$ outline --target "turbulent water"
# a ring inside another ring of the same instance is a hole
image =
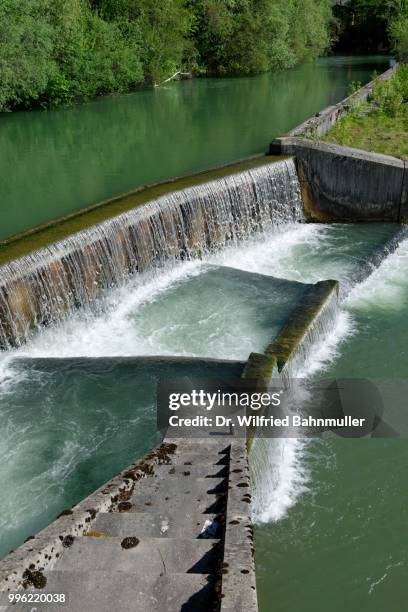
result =
[[[311,283],[330,278],[341,280],[341,304],[334,298],[328,302],[290,366],[290,374],[308,378],[322,374],[374,376],[380,370],[394,372],[395,356],[389,348],[397,346],[399,370],[405,376],[406,264],[408,253],[403,231],[393,224],[331,225],[298,223],[302,218],[299,187],[292,159],[166,196],[140,209],[111,220],[2,269],[2,298],[3,344],[10,348],[0,356],[0,491],[0,556],[54,519],[66,507],[78,501],[155,444],[155,388],[157,377],[239,375],[250,351],[263,352],[285,322]],[[365,553],[373,545],[380,561],[368,571],[355,567],[357,601],[370,612],[367,599],[405,564],[405,557],[397,546],[395,555],[382,556],[386,544],[382,535],[375,547],[369,536],[379,519],[364,495],[358,495],[345,476],[348,469],[363,492],[367,480],[374,494],[376,483],[371,472],[353,470],[353,462],[337,444],[284,440],[256,440],[251,457],[254,486],[254,519],[256,523],[258,584],[261,609],[267,611],[273,598],[275,609],[335,610],[332,600],[309,586],[303,602],[300,584],[311,583],[309,554],[319,561],[317,568],[335,568],[326,576],[334,592],[341,572],[338,560],[328,558],[327,550],[344,551],[346,569],[353,564],[350,547],[338,547],[340,524],[353,542],[361,537],[348,512],[366,514],[369,518],[362,529]],[[384,467],[370,448],[348,451],[359,465],[373,461],[381,482],[379,512],[390,512],[396,522],[394,501],[398,470],[387,485]],[[405,458],[405,449],[387,446],[382,454],[393,462]],[[381,353],[372,349],[375,337],[381,344]],[[178,356],[178,360],[154,359],[158,356]],[[201,359],[235,360],[226,364]],[[292,567],[303,580],[297,586]],[[345,491],[350,509],[343,509]]]
[[[32,330],[61,320],[75,308],[98,308],[101,297],[106,290],[124,283],[130,275],[174,262],[193,259],[218,250],[232,243],[237,244],[254,233],[303,219],[299,184],[293,159],[289,159],[225,177],[211,182],[170,193],[146,204],[14,261],[0,268],[0,347],[19,346],[29,338]]]
[[[406,488],[406,465],[408,458],[407,439],[344,440],[332,438],[296,446],[296,440],[281,441],[286,450],[277,449],[278,472],[284,472],[284,478],[279,479],[270,498],[270,511],[259,516],[262,522],[256,530],[256,549],[258,592],[261,610],[269,610],[272,600],[277,611],[291,610],[324,612],[329,609],[335,612],[340,612],[346,608],[368,612],[383,612],[387,610],[402,610],[408,594],[407,581],[408,558],[404,538],[408,516],[408,496]],[[392,412],[398,421],[406,409],[406,381],[408,373],[406,354],[408,339],[406,322],[408,314],[408,240],[402,240],[398,247],[380,262],[369,277],[354,285],[343,303],[340,315],[347,323],[341,334],[341,340],[326,362],[306,364],[305,374],[327,377],[337,377],[387,379],[379,382],[385,403],[385,414]],[[290,480],[294,487],[284,486]]]
[[[4,353],[0,363],[0,412],[4,434],[0,448],[2,490],[8,492],[0,501],[4,540],[3,553],[52,519],[66,506],[70,505],[101,484],[111,474],[143,452],[154,434],[153,421],[154,397],[139,401],[147,392],[138,375],[132,380],[128,367],[123,379],[120,368],[112,369],[115,362],[98,367],[100,357],[171,355],[245,360],[251,350],[262,351],[279,328],[304,291],[305,284],[330,277],[350,275],[374,252],[392,236],[397,228],[384,225],[362,226],[331,226],[288,223],[250,236],[239,245],[231,243],[221,251],[204,254],[200,260],[184,261],[132,276],[129,282],[109,292],[98,309],[83,308],[62,322],[43,329],[18,349]],[[265,457],[271,482],[256,491],[255,519],[266,522],[283,518],[310,487],[310,468],[305,460],[308,450],[301,441],[278,441]],[[339,349],[339,344],[353,329],[353,316],[346,311],[341,311],[325,342],[319,342],[302,367],[308,375],[332,361]],[[64,357],[47,364],[36,360]],[[137,415],[143,405],[146,412],[141,421]],[[129,443],[122,439],[125,421]],[[184,366],[184,372],[194,372],[194,366]],[[78,356],[86,357],[89,361],[76,363]],[[176,363],[171,371],[175,376],[180,370]]]

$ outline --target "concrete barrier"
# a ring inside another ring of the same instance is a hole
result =
[[[318,282],[307,289],[301,303],[295,308],[288,320],[274,340],[265,351],[266,357],[276,359],[279,374],[284,370],[293,370],[293,364],[301,356],[302,362],[306,359],[308,351],[313,348],[314,342],[325,339],[323,338],[331,328],[338,306],[339,282],[335,280],[327,280]]]
[[[394,66],[337,104],[326,108],[314,116],[308,119],[290,131],[286,135],[290,137],[307,136],[317,138],[324,136],[335,124],[337,121],[349,113],[355,107],[367,101],[372,92],[374,84],[380,81],[388,80],[395,72],[396,66]]]
[[[293,137],[276,138],[271,144],[270,150],[282,154],[292,155],[296,157],[305,213],[310,220],[325,222],[356,222],[360,221],[405,222],[408,216],[408,193],[407,162],[390,156],[369,152],[325,142],[319,142]]]

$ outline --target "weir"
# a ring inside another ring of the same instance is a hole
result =
[[[47,247],[0,267],[0,346],[4,349],[20,345],[26,341],[33,329],[59,321],[74,307],[97,307],[98,300],[106,289],[124,282],[130,275],[170,261],[177,261],[199,257],[207,251],[219,249],[232,242],[239,241],[255,232],[285,223],[303,220],[299,186],[294,161],[285,160],[197,186],[174,192]]]
[[[0,591],[22,588],[72,592],[69,610],[131,609],[156,610],[209,610],[257,612],[257,603],[251,521],[279,518],[281,504],[290,502],[284,471],[296,472],[304,441],[261,439],[208,441],[167,439],[81,502],[63,512],[58,519],[0,562]],[[73,309],[103,310],[103,298],[110,288],[125,284],[129,276],[198,258],[281,226],[306,220],[295,162],[289,158],[168,194],[0,267],[0,347],[6,350],[23,345],[37,329],[60,323]],[[276,376],[285,381],[302,374],[306,362],[331,331],[339,312],[339,283],[334,280],[326,280],[307,287],[302,298],[271,343],[268,337],[263,353],[251,353],[242,374],[264,385]],[[381,248],[350,281],[350,286],[372,271],[381,256]],[[300,468],[293,480],[301,493],[304,477]],[[387,247],[389,253],[398,242],[400,233]],[[249,475],[248,449],[250,449],[251,479]]]

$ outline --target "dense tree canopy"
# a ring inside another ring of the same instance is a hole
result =
[[[331,0],[25,0],[24,0],[1,0],[0,5],[0,110],[65,103],[106,93],[129,90],[136,85],[159,83],[178,70],[188,71],[195,74],[226,75],[252,74],[289,67],[317,57],[329,48],[332,29]],[[401,56],[408,55],[408,0],[351,0],[350,9],[355,24],[363,24],[375,31],[374,38],[383,37],[385,45],[390,37]]]
[[[179,69],[197,74],[225,75],[250,74],[291,66],[299,62],[316,57],[328,48],[330,40],[331,0],[159,0],[37,0],[3,0],[0,4],[0,110],[63,103],[107,93],[127,90],[138,84],[150,84],[160,82]]]
[[[351,0],[347,5],[335,7],[335,15],[339,18],[340,34],[339,46],[340,50],[352,50],[358,52],[373,52],[393,50],[401,60],[407,61],[408,57],[408,0]]]

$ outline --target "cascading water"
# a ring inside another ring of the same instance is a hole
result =
[[[260,306],[273,314],[277,304],[269,304],[256,287],[255,277],[249,280],[252,272],[306,282],[315,282],[323,278],[340,278],[343,272],[360,266],[361,252],[372,253],[373,246],[361,227],[338,227],[299,223],[303,218],[298,182],[293,160],[286,160],[171,194],[3,267],[0,304],[4,346],[18,345],[27,340],[33,327],[66,319],[62,325],[53,325],[17,351],[3,354],[3,362],[25,354],[27,358],[61,356],[61,345],[66,356],[84,355],[88,356],[157,354],[175,352],[174,334],[179,338],[178,354],[199,356],[209,350],[211,334],[217,337],[211,355],[225,359],[243,358],[265,339],[265,345],[270,339],[270,321],[259,317]],[[309,485],[305,459],[307,443],[298,439],[256,440],[251,459],[253,474],[257,484],[254,501],[255,519],[263,522],[282,518]],[[332,357],[340,340],[349,333],[350,323],[333,298],[321,309],[320,316],[308,331],[305,342],[288,366],[291,376],[307,376]],[[169,289],[182,278],[202,278],[206,292],[210,286],[205,280],[208,264],[222,267],[222,273],[209,271],[208,277],[220,275],[220,280],[211,285],[208,304],[215,302],[223,324],[214,325],[213,311],[204,312],[200,283],[196,283],[197,303],[190,308],[192,313],[201,312],[189,322],[179,316],[182,291],[171,301],[167,299]],[[17,377],[24,374],[23,369],[4,362],[4,386],[12,395]],[[246,285],[255,307],[250,311],[240,288]],[[229,265],[250,275],[233,281]],[[234,323],[240,330],[239,336],[229,329],[231,307],[235,309]],[[158,315],[145,326],[143,310]],[[103,290],[120,284],[118,291],[107,291],[108,299],[100,300]],[[384,242],[386,232],[377,228],[377,245]],[[85,309],[68,318],[65,313],[78,306]],[[378,261],[367,256],[367,274]],[[194,347],[186,323],[197,332]],[[227,300],[227,278],[235,287]],[[224,339],[229,334],[238,340],[228,344]],[[132,335],[136,311],[138,332]],[[125,282],[132,273],[145,272],[134,276],[130,282]],[[248,343],[242,343],[244,326]],[[215,285],[221,289],[215,300]],[[175,265],[189,259],[196,261]],[[264,285],[268,295],[274,293]],[[167,334],[164,343],[160,335]]]
[[[341,303],[350,295],[352,301],[356,294],[361,294],[361,287],[370,286],[370,277],[376,277],[380,268],[392,259],[394,253],[400,251],[407,234],[406,228],[400,228],[380,246],[376,247],[372,252],[363,258],[344,280],[340,287],[340,296],[333,293],[320,310],[295,352],[285,365],[280,374],[288,385],[291,379],[302,379],[309,378],[324,367],[335,358],[338,353],[339,344],[353,333],[353,324],[349,313],[341,309]],[[263,523],[280,520],[285,517],[288,511],[308,489],[309,474],[305,457],[308,445],[308,440],[292,438],[271,439],[262,437],[255,440],[251,453],[250,467],[255,490],[253,509],[254,520],[259,523]]]
[[[20,345],[27,340],[33,328],[59,321],[73,307],[93,306],[105,289],[123,283],[130,274],[142,271],[170,260],[183,260],[201,256],[207,252],[219,249],[230,243],[238,242],[254,233],[285,223],[303,220],[299,185],[294,162],[290,159],[268,164],[204,184],[171,193],[160,198],[10,263],[0,268],[0,347],[7,348]]]
[[[383,244],[377,248],[368,256],[362,261],[358,267],[340,287],[340,297],[344,301],[357,285],[361,284],[377,270],[385,260],[397,250],[400,245],[408,236],[408,228],[403,226]]]
[[[283,438],[268,438],[260,437],[255,440],[250,457],[250,465],[252,481],[254,485],[253,519],[258,523],[280,520],[286,514],[288,510],[307,489],[308,475],[304,460],[304,454],[307,448],[307,440],[293,437]],[[291,389],[293,379],[299,379],[310,374],[311,368],[311,362],[319,352],[319,348],[325,345],[327,355],[327,342],[332,334],[339,316],[339,302],[337,290],[333,290],[325,301],[308,327],[300,342],[279,373],[281,379],[286,388]],[[295,394],[301,392],[301,387],[298,382],[293,390]],[[273,342],[270,349],[274,350]]]

